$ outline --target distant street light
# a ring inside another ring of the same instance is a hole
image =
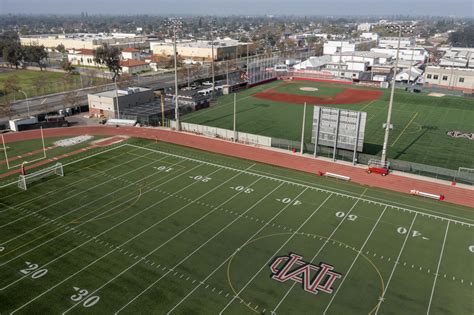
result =
[[[214,18],[213,20],[212,18],[209,23],[210,28],[211,42],[211,51],[212,59],[211,63],[212,79],[212,93],[214,96],[215,86],[215,72],[214,61],[215,57],[214,50],[214,42],[213,29],[215,22]]]
[[[381,165],[384,166],[386,165],[387,157],[387,153],[388,141],[391,125],[391,116],[392,112],[393,102],[395,87],[396,77],[398,68],[399,56],[401,37],[403,33],[413,33],[413,27],[409,25],[408,26],[392,24],[386,27],[390,31],[398,31],[398,40],[395,65],[391,85],[392,83],[387,117],[387,121],[385,127],[385,131],[384,140],[381,159]]]
[[[179,112],[179,106],[178,87],[178,83],[177,60],[177,33],[182,29],[183,23],[181,19],[179,18],[170,18],[168,22],[168,26],[173,34],[174,61],[175,81],[175,112],[176,130],[180,131]]]
[[[26,98],[27,110],[28,116],[30,116],[30,113],[29,100],[27,95],[26,92],[22,91],[23,90],[18,90],[18,92],[22,93],[25,97]]]

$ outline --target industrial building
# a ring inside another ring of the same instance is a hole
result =
[[[147,37],[140,35],[121,33],[113,33],[109,34],[103,33],[75,33],[71,34],[55,34],[33,35],[25,35],[20,37],[21,44],[26,46],[31,45],[42,45],[50,50],[54,49],[61,44],[68,50],[75,49],[88,49],[92,50],[105,44],[121,48],[134,47],[138,47],[142,48],[147,47]]]
[[[233,59],[237,56],[246,56],[248,48],[250,54],[253,54],[253,49],[250,43],[244,43],[236,40],[227,39],[223,40],[215,40],[213,44],[209,41],[182,41],[177,43],[177,54],[183,58],[199,61],[212,61],[212,45],[214,49],[214,60],[220,60]],[[174,52],[173,41],[161,41],[159,42],[150,42],[150,49],[156,55],[173,56]]]
[[[474,69],[458,68],[447,68],[435,66],[430,66],[425,69],[424,77],[424,85],[427,87],[435,87],[454,90],[461,91],[466,94],[474,94]]]
[[[153,101],[155,97],[154,92],[150,89],[138,87],[131,87],[125,90],[109,91],[93,94],[89,94],[88,97],[89,112],[94,115],[99,117],[114,118],[118,118],[117,109],[119,113],[129,108],[148,103]]]

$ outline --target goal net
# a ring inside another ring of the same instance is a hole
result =
[[[54,165],[35,172],[25,175],[20,175],[18,181],[18,186],[20,189],[27,190],[27,187],[33,182],[52,175],[64,176],[63,166],[62,163],[57,163]]]

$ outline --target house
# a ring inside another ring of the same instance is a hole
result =
[[[124,60],[132,59],[135,60],[139,60],[141,59],[139,50],[131,47],[127,48],[124,48],[121,53],[123,61]]]
[[[308,59],[304,61],[294,65],[293,68],[296,70],[319,70],[326,64],[330,62],[331,62],[331,56],[323,56],[319,57],[311,57]]]
[[[134,74],[144,72],[152,70],[151,69],[148,63],[144,61],[138,60],[131,59],[127,60],[124,60],[120,62],[121,68],[122,66],[122,71],[123,73]]]

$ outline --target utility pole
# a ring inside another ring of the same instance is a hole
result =
[[[409,32],[410,27],[405,27],[401,25],[392,25],[390,28],[398,30],[398,41],[397,48],[395,65],[391,85],[392,83],[387,118],[387,122],[386,122],[384,138],[382,153],[381,160],[381,167],[385,167],[387,160],[387,154],[388,142],[391,125],[391,118],[393,103],[395,87],[395,82],[396,76],[398,69],[399,56],[401,37],[404,30]]]
[[[114,78],[115,95],[115,99],[117,111],[117,118],[120,119],[120,111],[119,106],[118,91],[116,79],[116,75]]]
[[[215,58],[214,49],[214,43],[213,28],[215,21],[212,19],[209,24],[210,24],[210,29],[211,29],[210,33],[211,37],[211,49],[212,59],[211,63],[212,75],[212,94],[214,97],[215,87],[215,69],[214,62]]]
[[[169,22],[169,26],[173,34],[173,38],[174,58],[174,63],[175,85],[175,114],[176,130],[180,132],[179,111],[179,106],[178,83],[177,60],[177,32],[181,29],[183,24],[181,20],[182,19],[170,19]]]

